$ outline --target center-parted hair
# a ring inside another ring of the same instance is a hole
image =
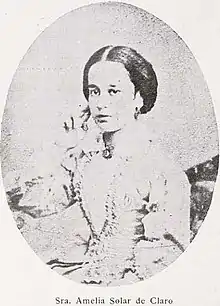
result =
[[[94,53],[90,58],[86,64],[84,69],[83,78],[83,89],[84,95],[87,100],[89,99],[88,80],[88,76],[90,68],[96,63],[102,61],[106,61],[117,62],[123,64],[125,68],[128,72],[131,81],[134,85],[135,90],[135,94],[139,92],[143,100],[143,105],[139,111],[143,114],[149,112],[153,107],[155,103],[157,95],[157,90],[158,84],[156,75],[154,70],[151,64],[145,59],[136,51],[130,47],[120,46],[105,46]]]

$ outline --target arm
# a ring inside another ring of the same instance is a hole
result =
[[[188,246],[190,233],[190,186],[184,172],[175,164],[167,159],[163,159],[160,163],[158,159],[156,164],[152,163],[151,167],[148,171],[150,172],[149,181],[150,186],[148,196],[145,200],[146,204],[146,208],[149,212],[143,220],[145,231],[145,237],[149,239],[153,238],[162,240],[164,245],[174,244],[182,251]],[[139,191],[144,199],[144,186],[142,186]]]
[[[62,141],[62,143],[54,143],[44,150],[35,151],[30,158],[30,164],[25,168],[12,171],[4,176],[4,182],[9,205],[14,214],[15,217],[19,216],[19,219],[24,218],[28,216],[35,219],[55,214],[63,210],[68,207],[71,201],[71,180],[70,173],[64,169],[63,164],[65,164],[73,170],[74,166],[69,156],[71,152],[69,150],[76,145],[77,137],[76,131],[74,129],[70,134],[70,129],[68,133],[64,131]],[[18,224],[19,228],[23,224]],[[64,155],[63,161],[61,160]]]

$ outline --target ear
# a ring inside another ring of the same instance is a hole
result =
[[[141,96],[140,97],[140,92],[137,92],[134,98],[135,108],[136,106],[139,110],[143,105],[143,100]]]

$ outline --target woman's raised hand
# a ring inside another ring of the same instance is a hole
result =
[[[63,132],[62,133],[62,141],[61,145],[65,152],[71,149],[72,148],[76,147],[77,143],[78,143],[79,133],[78,129],[76,127],[75,121],[73,116],[69,116],[71,117],[63,123],[62,128]]]
[[[75,129],[75,124],[74,119],[71,115],[70,120],[64,122],[64,129],[67,133]]]

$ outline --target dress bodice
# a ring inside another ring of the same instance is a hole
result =
[[[103,159],[102,150],[88,151],[78,151],[77,155],[69,154],[72,159],[72,184],[77,186],[80,200],[80,205],[91,231],[91,238],[89,242],[86,257],[89,263],[83,275],[83,280],[87,282],[103,283],[107,284],[114,283],[120,279],[124,278],[125,271],[130,272],[140,280],[152,274],[150,265],[145,256],[156,248],[177,250],[164,257],[158,253],[152,262],[164,262],[164,258],[171,256],[171,261],[175,260],[175,252],[179,255],[189,243],[189,185],[183,172],[159,150],[157,144],[141,132],[144,140],[139,137],[131,138],[126,147],[122,146],[115,150],[111,159]]]
[[[147,278],[166,267],[179,256],[188,245],[190,228],[189,223],[190,198],[189,183],[182,169],[166,156],[148,132],[137,125],[135,129],[127,132],[114,150],[111,158],[103,158],[104,147],[100,137],[96,137],[96,132],[92,128],[80,138],[78,133],[72,140],[81,138],[66,150],[65,159],[50,173],[22,182],[19,175],[13,192],[21,199],[18,206],[19,212],[23,211],[26,217],[31,219],[31,224],[39,234],[29,235],[30,230],[27,226],[29,219],[22,228],[22,232],[30,244],[34,245],[36,252],[43,252],[43,258],[55,269],[60,268],[62,273],[77,281],[108,285],[125,284]],[[36,207],[31,206],[33,198],[38,199]],[[51,239],[51,225],[53,229],[53,239]],[[39,239],[42,235],[42,230],[46,239]]]
[[[111,192],[111,185],[114,179],[114,176],[116,172],[116,167],[114,158],[110,159],[105,159],[100,152],[99,154],[95,155],[89,164],[85,168],[83,172],[82,181],[82,187],[84,196],[85,204],[87,207],[87,211],[90,213],[91,219],[95,227],[97,232],[99,233],[103,227],[106,216],[105,203],[107,199],[107,195]]]

